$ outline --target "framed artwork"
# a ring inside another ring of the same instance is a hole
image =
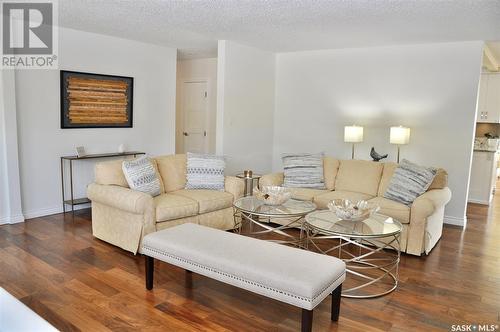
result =
[[[68,71],[60,70],[61,108],[61,129],[80,128],[128,128],[133,127],[133,77],[127,77],[69,71]]]

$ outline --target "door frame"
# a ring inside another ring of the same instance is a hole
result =
[[[207,134],[204,139],[203,150],[204,148],[204,153],[208,153],[209,149],[209,135],[213,134],[209,131],[209,127],[210,115],[209,117],[210,107],[211,83],[209,78],[201,77],[185,79],[181,80],[182,87],[181,98],[181,111],[182,115],[181,120],[181,132],[183,153],[187,153],[185,143],[185,137],[183,134],[186,128],[186,113],[184,107],[184,103],[186,96],[185,83],[205,83],[207,92],[206,102],[205,109],[204,129]]]

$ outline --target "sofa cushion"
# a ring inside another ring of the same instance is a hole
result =
[[[324,189],[325,187],[324,181],[323,160],[323,154],[321,153],[316,154],[304,153],[297,153],[295,154],[283,154],[282,158],[284,170],[284,186],[292,188],[307,188]]]
[[[159,172],[164,184],[165,192],[172,192],[177,190],[184,189],[186,182],[186,154],[177,154],[175,155],[161,156],[155,158],[157,163]]]
[[[334,190],[335,186],[335,180],[337,175],[340,162],[339,160],[332,157],[325,156],[323,160],[324,181],[326,189],[330,190]]]
[[[434,189],[442,189],[448,186],[448,174],[444,169],[440,168],[438,168],[435,176],[431,184],[427,190],[428,191]]]
[[[354,202],[361,200],[368,200],[374,197],[373,196],[357,192],[344,191],[338,190],[340,191],[333,191],[325,193],[318,195],[313,198],[313,202],[317,205],[318,209],[328,209],[327,204],[335,199],[348,199]]]
[[[161,194],[161,185],[159,176],[153,161],[148,156],[142,156],[142,157],[132,160],[123,161],[122,165],[122,169],[128,184],[131,189],[149,194],[152,196],[157,196]]]
[[[384,197],[390,199],[403,203],[410,206],[416,198],[428,190],[437,172],[437,169],[430,167],[421,166],[413,163],[405,159],[403,160],[396,169],[385,193],[384,192]]]
[[[185,189],[204,189],[224,191],[224,179],[225,161],[223,156],[218,156],[210,154],[198,154],[187,152],[187,181]]]
[[[335,182],[335,190],[349,191],[361,193],[372,196],[376,196],[378,191],[380,181],[382,173],[383,165],[382,163],[362,160],[341,160],[338,173]]]
[[[381,178],[377,196],[379,196],[383,197],[384,194],[387,189],[388,186],[396,168],[398,167],[398,164],[394,162],[387,162],[382,164],[383,165],[383,169],[382,176]]]
[[[122,187],[129,188],[128,184],[122,169],[123,160],[112,160],[114,161],[99,162],[95,164],[95,183],[102,185],[117,185]]]
[[[154,202],[156,211],[156,221],[160,222],[193,216],[198,214],[198,202],[196,201],[182,196],[170,194],[163,194],[154,198]]]
[[[293,199],[308,201],[312,201],[314,197],[322,194],[330,192],[329,190],[320,189],[302,188],[291,188],[292,196]]]
[[[403,224],[408,224],[410,221],[410,208],[406,205],[386,198],[380,197],[376,197],[368,201],[375,204],[377,204],[380,208],[379,213],[389,216],[395,219]]]
[[[393,175],[395,170],[398,166],[398,164],[394,162],[386,162],[384,164],[382,176],[378,192],[378,196],[383,197],[388,187],[390,181]],[[434,189],[442,189],[447,187],[448,181],[448,175],[446,171],[442,168],[438,168],[435,176],[432,182],[427,191]]]
[[[115,160],[111,161],[101,162],[96,163],[95,168],[95,183],[105,185],[115,185],[127,188],[129,188],[128,184],[122,169],[123,160]],[[157,164],[155,159],[151,159],[155,168],[158,177],[160,182],[160,189],[161,193],[164,193],[164,185],[158,170]]]
[[[198,203],[198,211],[200,214],[215,211],[226,208],[232,207],[233,199],[233,195],[227,192],[216,191],[212,190],[200,189],[193,190],[186,189],[173,192],[172,194],[188,198]]]

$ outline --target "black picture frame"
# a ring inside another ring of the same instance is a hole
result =
[[[112,75],[92,73],[64,70],[60,70],[60,125],[61,129],[73,129],[96,128],[133,128],[133,92],[134,78],[132,77]],[[127,85],[126,92],[127,104],[125,109],[127,118],[127,122],[121,123],[72,123],[69,117],[70,107],[70,102],[68,88],[69,83],[68,82],[70,77],[97,79],[125,82]]]

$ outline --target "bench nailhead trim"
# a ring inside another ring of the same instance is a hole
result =
[[[339,275],[334,281],[327,286],[322,289],[318,294],[311,299],[306,298],[277,289],[267,286],[251,281],[223,272],[217,270],[188,260],[150,247],[144,246],[142,247],[143,251],[148,250],[156,254],[167,256],[171,258],[197,267],[215,273],[255,286],[294,298],[311,303],[315,301],[319,296],[323,295],[323,293],[340,279],[344,274]],[[160,258],[154,257],[160,260]]]

